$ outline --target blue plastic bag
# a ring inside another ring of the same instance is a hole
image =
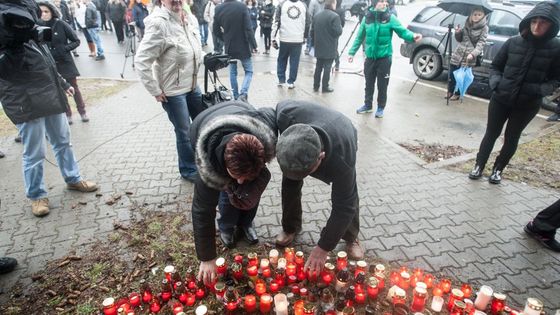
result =
[[[474,79],[474,76],[472,72],[472,68],[463,66],[462,67],[454,71],[453,74],[455,78],[456,81],[455,92],[459,91],[460,95],[460,99],[463,100],[465,94],[469,87],[472,83]]]

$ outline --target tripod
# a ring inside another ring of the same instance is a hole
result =
[[[126,35],[125,46],[125,58],[120,76],[124,79],[124,73],[128,58],[131,57],[132,59],[132,68],[135,69],[134,59],[136,50],[136,40],[135,27],[133,23],[131,23],[126,25],[126,32],[125,37]]]
[[[445,39],[445,44],[444,51],[442,57],[442,63],[444,58],[447,60],[448,70],[447,82],[449,83],[451,81],[451,77],[452,73],[449,69],[450,67],[451,58],[453,50],[452,49],[452,31],[454,27],[453,23],[448,24],[448,30],[446,34],[442,38],[438,44],[436,48],[436,52],[430,55],[428,62],[433,61],[433,57],[435,54],[439,54],[439,48]],[[420,78],[419,76],[415,81],[408,94],[410,94],[418,82]],[[449,97],[446,97],[446,105],[449,105]]]

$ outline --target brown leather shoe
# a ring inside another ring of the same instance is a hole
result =
[[[346,251],[348,255],[349,258],[353,260],[359,260],[363,259],[364,255],[364,251],[358,239],[354,240],[356,241],[351,242],[347,242],[346,247]]]
[[[288,233],[284,231],[283,231],[279,234],[278,234],[275,241],[277,245],[281,247],[285,247],[291,244],[294,240],[297,233]]]
[[[71,184],[67,184],[68,189],[71,190],[76,190],[82,192],[92,192],[97,190],[98,188],[97,184],[94,182],[85,180],[81,180],[81,181]]]
[[[45,216],[50,213],[49,212],[49,202],[47,198],[41,198],[43,199],[32,200],[32,212],[34,216],[41,217]]]

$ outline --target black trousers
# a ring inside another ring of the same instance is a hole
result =
[[[264,40],[265,50],[268,51],[270,50],[271,44],[271,28],[265,28],[261,27],[261,31],[264,36]]]
[[[373,95],[375,91],[374,87],[377,80],[378,95],[377,100],[379,108],[385,108],[387,101],[387,89],[389,81],[390,71],[392,62],[391,57],[387,57],[383,58],[377,59],[366,58],[364,64],[365,86],[365,98],[364,105],[371,107],[373,102]]]
[[[460,66],[451,64],[448,71],[452,72],[450,74],[450,78],[448,84],[448,88],[447,90],[449,94],[454,93],[454,92],[456,85],[456,80],[453,74],[453,72],[460,68]],[[458,96],[459,92],[458,92],[454,94],[457,94]]]
[[[559,200],[537,214],[537,215],[533,220],[533,225],[539,233],[544,235],[550,238],[554,238],[557,229],[560,228],[560,198]]]
[[[501,171],[506,167],[516,151],[520,137],[522,132],[539,111],[538,107],[526,109],[524,108],[516,108],[502,104],[491,98],[488,109],[488,115],[486,131],[481,143],[476,160],[477,165],[484,167],[494,146],[496,140],[500,135],[505,124],[507,123],[504,135],[504,143],[494,164],[494,167]]]
[[[283,230],[287,233],[294,233],[299,232],[302,228],[302,203],[301,201],[302,195],[301,191],[303,186],[304,180],[292,180],[283,176],[282,181],[282,218],[281,222]],[[359,204],[356,204],[356,209],[358,209],[351,222],[341,238],[348,242],[352,242],[358,238],[360,222],[359,221]],[[356,183],[353,188],[355,194],[358,195]],[[321,232],[321,236],[324,234],[324,228]],[[355,202],[359,203],[358,199],[356,198]]]
[[[314,75],[314,80],[313,89],[319,89],[320,83],[322,83],[322,88],[324,90],[329,89],[330,74],[332,66],[334,59],[323,59],[317,58],[315,70]],[[321,74],[322,76],[322,82],[321,81]]]
[[[120,21],[112,21],[114,28],[115,32],[118,42],[124,42],[124,21],[122,20],[118,20]]]

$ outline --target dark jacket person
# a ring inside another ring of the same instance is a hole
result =
[[[191,142],[195,147],[196,161],[200,178],[195,181],[192,209],[192,217],[197,258],[201,261],[198,278],[209,284],[216,278],[215,263],[216,256],[215,233],[216,206],[219,205],[220,215],[218,222],[222,242],[229,248],[233,245],[233,229],[237,227],[241,229],[250,243],[258,240],[252,226],[261,195],[270,178],[270,173],[265,166],[275,155],[276,136],[273,117],[271,108],[256,110],[248,103],[232,101],[213,106],[199,114],[193,122],[190,130]]]
[[[322,88],[323,92],[331,92],[334,90],[329,87],[330,73],[333,61],[337,57],[338,39],[342,33],[342,27],[339,15],[334,11],[336,0],[326,0],[324,9],[313,18],[312,31],[313,41],[315,49],[315,56],[317,60],[314,76],[314,83],[313,87],[315,91],[318,91],[321,79],[322,72]]]
[[[276,122],[279,133],[277,148],[277,160],[283,173],[282,186],[282,231],[275,240],[279,246],[288,246],[302,227],[302,206],[301,202],[303,179],[308,175],[331,185],[332,189],[331,197],[332,205],[331,214],[316,246],[311,253],[305,267],[320,271],[323,267],[329,251],[333,250],[341,238],[346,241],[348,254],[353,259],[363,258],[363,250],[358,242],[359,224],[359,201],[356,177],[357,132],[350,120],[341,113],[310,102],[286,100],[279,103],[276,108]]]
[[[501,174],[515,153],[521,133],[538,112],[543,97],[552,94],[554,90],[560,86],[560,39],[556,38],[560,27],[560,7],[550,2],[539,2],[519,24],[520,35],[508,39],[494,58],[492,63],[489,80],[490,88],[494,91],[489,104],[487,126],[476,160],[476,165],[469,175],[470,179],[478,179],[482,176],[484,168],[496,140],[507,122],[504,137],[504,143],[494,163],[492,174],[489,179],[490,183],[499,184],[501,180]]]

